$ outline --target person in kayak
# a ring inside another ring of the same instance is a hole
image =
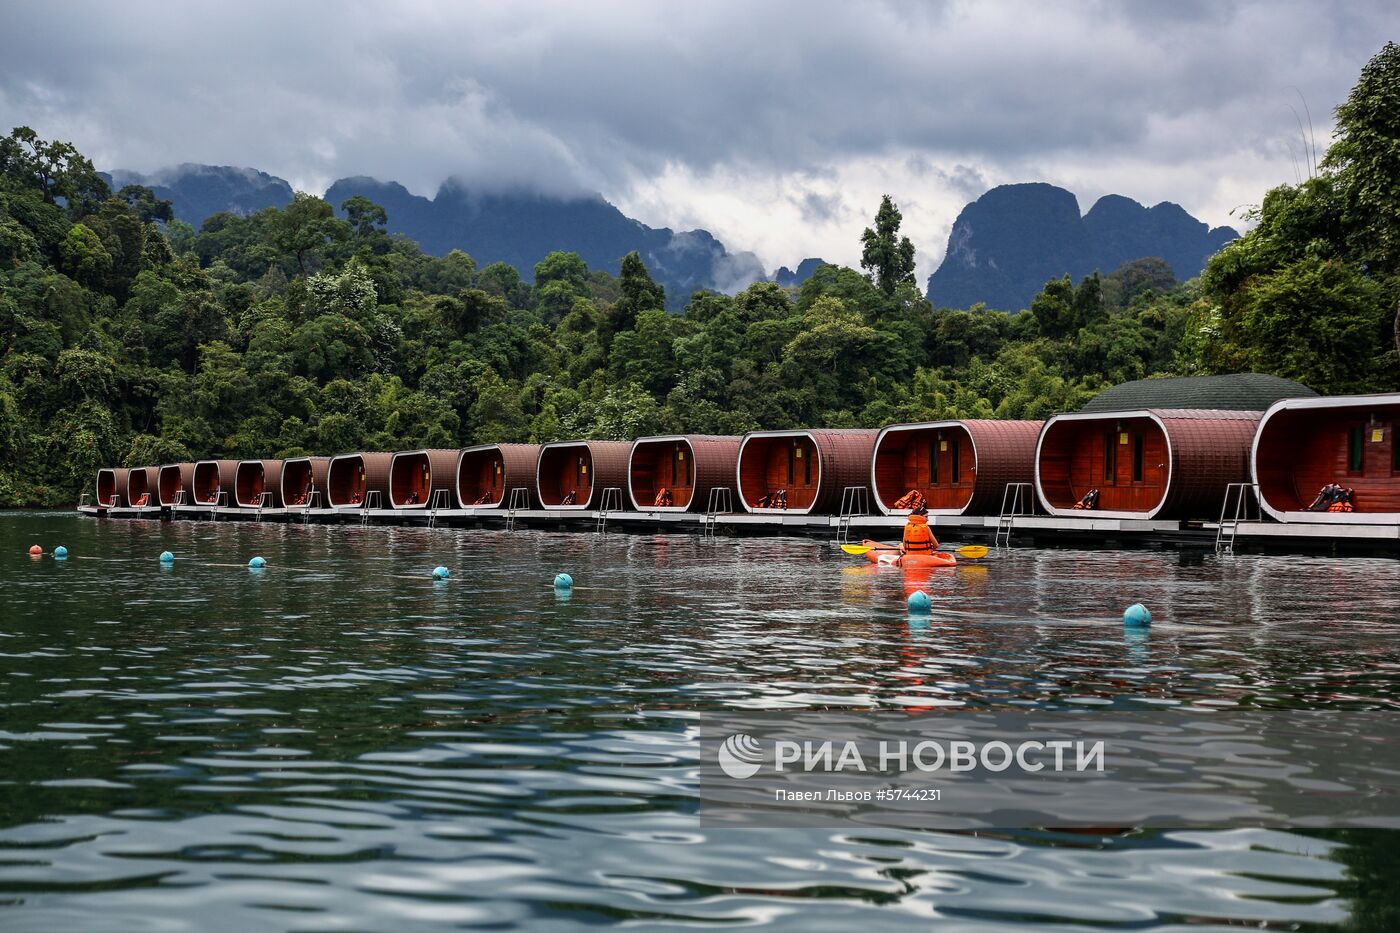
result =
[[[909,516],[903,532],[903,536],[900,548],[901,555],[931,553],[939,547],[939,543],[928,525],[926,508],[921,507],[914,510]]]

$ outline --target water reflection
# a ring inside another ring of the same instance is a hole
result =
[[[89,930],[184,922],[186,927],[409,928],[456,923],[571,927],[594,922],[763,923],[805,929],[954,924],[962,927],[1316,925],[1390,917],[1396,834],[1237,832],[1082,834],[1030,832],[975,837],[941,833],[701,832],[692,814],[697,709],[889,708],[930,715],[947,706],[1235,705],[1271,708],[1392,708],[1399,698],[1395,562],[1190,558],[1168,553],[1014,551],[913,578],[803,539],[702,542],[691,538],[283,525],[82,521],[66,515],[0,517],[0,701],[6,704],[1,736],[0,927]],[[1154,612],[1150,630],[1124,629],[1122,607],[1140,600]],[[904,611],[911,585],[934,596],[932,614],[915,618]],[[69,561],[27,560],[31,542],[70,547]],[[566,598],[551,585],[560,570],[578,582]],[[245,568],[254,553],[270,562],[260,575]],[[181,559],[163,568],[155,557],[168,548]]]

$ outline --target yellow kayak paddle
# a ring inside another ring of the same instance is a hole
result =
[[[965,558],[974,559],[985,557],[989,551],[987,547],[979,545],[968,545],[954,549],[956,554]],[[866,545],[844,544],[840,547],[845,553],[856,555],[862,555],[874,550],[883,550],[898,551],[899,547],[886,547],[878,548]]]

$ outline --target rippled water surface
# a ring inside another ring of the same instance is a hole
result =
[[[906,579],[812,540],[750,539],[709,544],[683,537],[94,520],[56,513],[0,516],[0,930],[406,930],[454,925],[567,929],[602,924],[762,925],[784,929],[1028,929],[1395,928],[1400,848],[1392,832],[953,833],[709,830],[695,818],[696,713],[703,710],[1108,704],[1383,709],[1400,707],[1400,563],[1386,560],[1182,556],[1174,553],[1018,550],[931,575],[934,616],[913,624],[903,611]],[[1141,599],[1157,617],[1149,633],[1124,632],[1122,606]],[[578,581],[572,599],[559,600],[549,582],[562,569]],[[69,547],[69,560],[29,559],[29,544]],[[270,562],[259,574],[243,566],[256,553]],[[167,548],[180,558],[167,570],[155,558]],[[431,580],[434,565],[449,567],[450,581]]]

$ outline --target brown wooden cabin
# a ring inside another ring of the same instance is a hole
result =
[[[1043,421],[1006,420],[949,420],[932,422],[892,425],[880,430],[871,464],[871,480],[876,506],[886,515],[907,514],[908,509],[895,509],[895,503],[913,489],[924,495],[929,514],[998,514],[1005,489],[1010,483],[1033,483],[1036,443]]]
[[[326,504],[333,508],[361,508],[368,507],[383,508],[388,507],[389,480],[393,454],[382,452],[362,452],[336,456],[331,459],[328,469],[326,487]]]
[[[734,480],[741,438],[737,436],[676,435],[641,438],[632,445],[628,468],[628,493],[635,509],[647,511],[680,512],[706,510],[711,490],[731,486]],[[663,487],[672,493],[672,506],[656,506],[656,499]]]
[[[161,470],[157,467],[140,467],[130,469],[128,473],[126,492],[126,501],[129,507],[137,509],[157,510],[161,508],[158,492],[159,478]]]
[[[193,501],[187,497],[186,505],[209,506],[234,506],[233,495],[236,484],[236,475],[239,461],[231,460],[207,460],[196,463],[193,476]]]
[[[328,507],[325,497],[330,457],[317,456],[312,457],[289,458],[282,463],[279,487],[279,496],[283,509],[299,509]]]
[[[1252,478],[1257,487],[1262,510],[1281,522],[1319,522],[1343,524],[1400,524],[1400,444],[1396,443],[1395,431],[1400,425],[1400,394],[1288,399],[1276,403],[1266,412],[1256,432],[1251,457]],[[1354,489],[1354,513],[1305,511],[1324,485],[1331,483]]]
[[[389,484],[389,506],[396,509],[417,509],[433,507],[453,507],[460,451],[456,449],[426,449],[395,453],[391,461]]]
[[[525,508],[533,508],[536,497],[536,473],[540,452],[540,444],[505,443],[490,445],[480,445],[461,450],[456,469],[457,501],[461,508],[496,508],[509,507],[511,490],[521,488],[526,489]]]
[[[97,471],[95,488],[97,505],[104,508],[121,508],[127,505],[126,499],[129,471],[125,468],[102,468]]]
[[[738,496],[747,511],[756,513],[835,514],[840,510],[844,491],[850,487],[863,488],[867,506],[874,507],[870,501],[870,465],[879,431],[872,429],[815,429],[805,430],[751,432],[742,438],[736,471]],[[787,509],[758,506],[761,496],[786,490]]]
[[[1044,423],[1037,446],[1035,483],[1039,501],[1049,514],[1062,517],[1152,519],[1218,518],[1227,484],[1247,481],[1249,448],[1262,413],[1254,411],[1167,409],[1083,413],[1056,415]],[[1078,510],[1073,507],[1092,489],[1099,489],[1100,499],[1096,510]]]
[[[540,449],[536,470],[536,484],[540,501],[545,509],[585,509],[602,507],[604,490],[618,488],[622,506],[627,502],[623,492],[628,484],[628,461],[632,447],[631,441],[560,441],[544,445]],[[572,490],[577,500],[569,506],[561,503]]]
[[[193,503],[193,495],[195,462],[184,462],[164,465],[159,469],[158,490],[158,498],[160,506],[167,508],[179,505],[188,505]]]
[[[264,493],[270,494],[266,507],[281,508],[281,475],[284,463],[280,460],[245,460],[239,462],[235,476],[235,504],[240,507],[255,508],[261,506]]]

